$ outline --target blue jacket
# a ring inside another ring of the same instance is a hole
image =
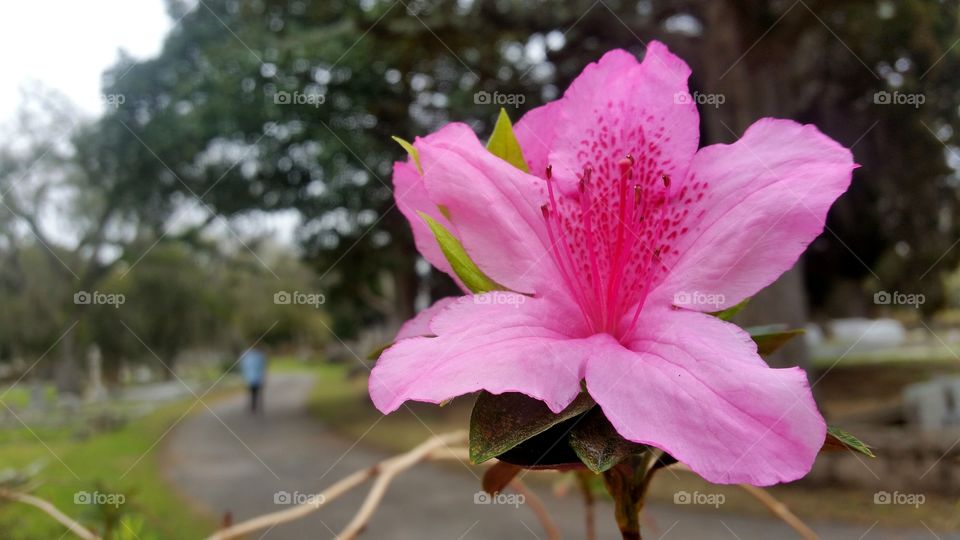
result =
[[[256,349],[250,349],[241,357],[240,364],[242,374],[248,385],[262,384],[265,375],[266,367],[266,357],[263,352]]]

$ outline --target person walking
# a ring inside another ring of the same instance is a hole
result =
[[[247,384],[250,397],[250,413],[255,414],[262,411],[262,395],[265,376],[267,359],[265,354],[260,350],[256,348],[251,348],[244,353],[240,360],[242,374]]]

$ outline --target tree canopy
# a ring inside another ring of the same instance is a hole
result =
[[[100,122],[106,157],[135,178],[139,196],[168,205],[173,193],[198,198],[210,212],[230,216],[253,210],[297,209],[304,217],[297,237],[348,324],[363,322],[384,301],[405,316],[418,290],[414,252],[407,228],[391,201],[390,163],[404,155],[389,136],[414,137],[451,120],[467,121],[481,133],[488,133],[498,106],[473,99],[478,91],[523,97],[508,111],[513,117],[556,96],[581,68],[610,48],[622,47],[642,55],[645,39],[662,38],[694,66],[693,88],[703,94],[724,95],[723,105],[701,104],[704,143],[733,141],[756,118],[775,115],[813,123],[852,149],[862,166],[850,191],[830,217],[829,228],[807,259],[807,282],[817,306],[843,311],[825,301],[841,285],[859,290],[868,277],[880,288],[938,292],[937,273],[954,269],[958,253],[947,249],[958,230],[952,218],[956,203],[954,171],[947,163],[957,117],[954,76],[958,52],[949,49],[958,24],[955,10],[940,2],[668,2],[455,2],[305,1],[209,1],[189,10],[183,2],[171,2],[170,13],[178,22],[157,58],[141,62],[122,60],[105,76],[106,93],[124,95],[124,103]],[[874,102],[876,92],[924,95],[923,105]],[[945,253],[924,281],[919,278]]]

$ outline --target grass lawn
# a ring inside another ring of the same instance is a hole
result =
[[[473,400],[469,397],[458,398],[444,407],[418,403],[408,403],[409,407],[385,417],[375,409],[366,394],[366,376],[349,376],[351,365],[303,364],[300,369],[310,369],[317,374],[317,383],[312,393],[310,403],[311,412],[321,421],[351,440],[362,439],[362,443],[379,447],[392,452],[399,452],[411,448],[432,434],[467,428]],[[921,520],[935,530],[957,530],[960,526],[960,506],[956,500],[930,494],[919,508],[903,505],[876,506],[873,501],[874,491],[816,487],[799,483],[771,488],[771,493],[791,508],[802,520],[832,520],[864,523],[867,527],[878,521],[880,526],[922,528]],[[728,511],[747,514],[768,515],[767,510],[743,490],[735,486],[717,486],[707,483],[694,474],[681,472],[660,472],[652,484],[651,500],[671,503],[675,492],[681,491],[724,495],[725,501],[723,508]],[[551,472],[531,475],[540,478],[556,480],[557,476]],[[604,491],[598,480],[598,492]]]
[[[113,537],[145,540],[173,538],[202,538],[212,532],[214,524],[188,507],[161,476],[158,461],[158,440],[188,409],[193,402],[189,400],[165,406],[116,430],[97,434],[84,438],[78,437],[73,429],[34,431],[27,429],[5,430],[0,445],[0,467],[22,469],[38,462],[45,464],[32,480],[39,486],[32,493],[53,503],[62,511],[95,531],[102,532],[104,520],[102,511],[95,505],[74,504],[77,492],[109,494],[123,494],[126,500],[118,509],[136,520],[142,521],[143,528],[132,534],[122,525],[117,526],[127,534]],[[12,540],[73,538],[66,529],[35,508],[18,503],[2,502],[0,506],[0,538]]]
[[[391,415],[384,416],[375,409],[367,394],[367,380],[365,376],[350,376],[352,365],[336,364],[323,364],[314,368],[317,381],[310,398],[310,411],[327,425],[354,440],[362,438],[364,443],[392,452],[410,449],[435,434],[468,428],[472,402],[470,398],[458,399],[442,407],[430,404],[410,402]]]

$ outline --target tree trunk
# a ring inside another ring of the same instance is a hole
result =
[[[774,283],[753,297],[745,309],[734,317],[734,321],[743,326],[751,326],[773,324],[786,324],[791,328],[802,328],[808,320],[807,297],[803,284],[803,265],[801,260],[790,270],[784,274]],[[809,364],[809,352],[803,337],[798,337],[789,342],[775,353],[765,359],[773,367],[785,367],[797,365],[806,369]]]
[[[58,394],[79,396],[83,388],[82,373],[78,356],[78,342],[76,333],[78,329],[74,328],[66,333],[62,338],[58,346],[58,357],[54,374],[54,380]]]
[[[723,103],[716,107],[700,106],[705,138],[700,145],[734,141],[755,121],[766,116],[789,116],[792,112],[779,109],[785,101],[779,93],[786,82],[772,78],[783,70],[763,69],[762,62],[777,58],[776,54],[763,56],[756,50],[746,51],[755,40],[756,28],[749,28],[750,22],[739,16],[739,10],[729,2],[709,2],[705,10],[704,56],[701,60],[702,70],[706,75],[700,91],[724,96]],[[775,282],[754,296],[747,308],[736,317],[735,321],[743,325],[785,323],[793,327],[801,327],[806,323],[808,315],[808,300],[803,278],[802,260]],[[795,339],[767,360],[771,365],[780,366],[798,365],[807,367],[809,354],[803,339]]]
[[[414,265],[410,264],[393,273],[395,304],[389,323],[391,329],[398,329],[402,324],[413,316],[415,311],[415,304],[419,288],[419,279],[415,272]]]

